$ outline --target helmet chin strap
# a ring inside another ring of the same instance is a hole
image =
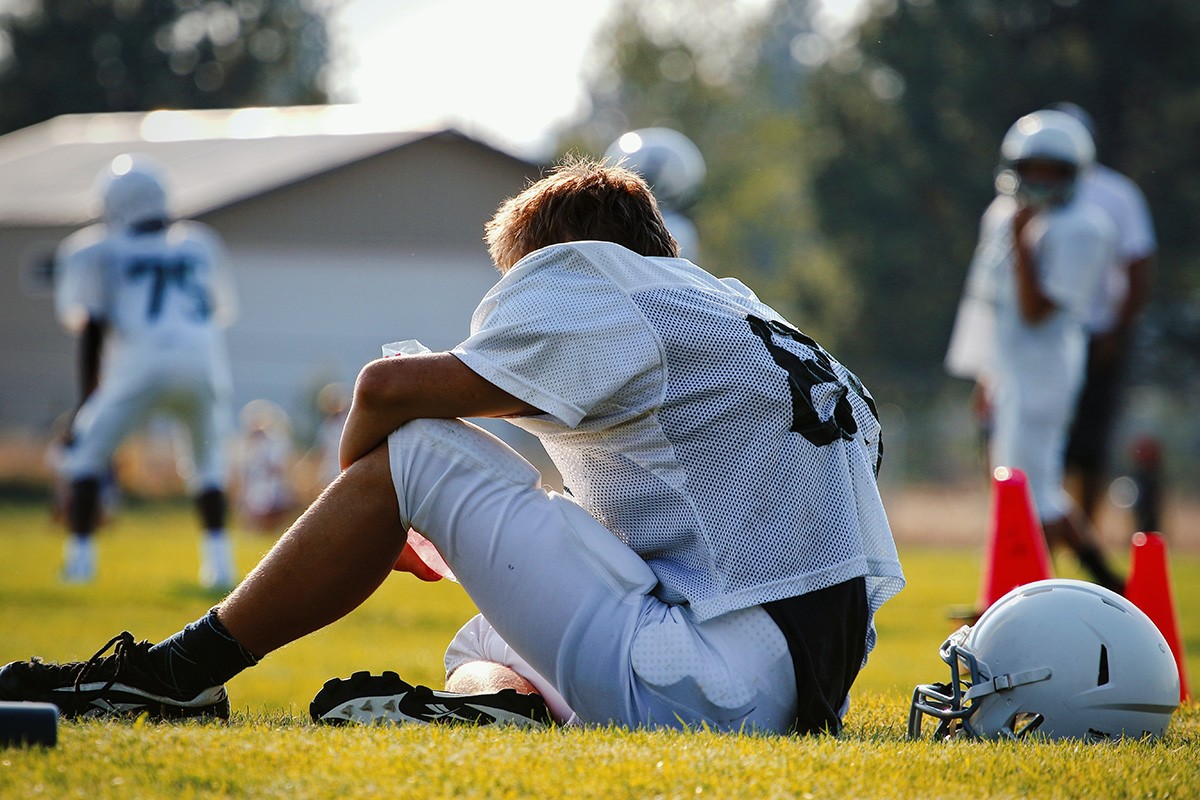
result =
[[[1009,690],[1016,687],[1050,679],[1052,672],[1047,666],[1024,671],[997,676],[991,680],[983,683],[973,684],[963,695],[964,701],[971,701],[998,692]]]

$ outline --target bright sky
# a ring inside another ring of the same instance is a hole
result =
[[[338,64],[331,87],[335,101],[365,103],[403,119],[423,120],[449,118],[479,125],[520,146],[541,147],[553,125],[579,112],[586,105],[582,79],[583,60],[592,40],[613,5],[612,0],[348,0],[333,19]]]
[[[416,122],[448,118],[477,125],[520,147],[547,148],[553,128],[585,111],[584,63],[595,36],[616,5],[612,0],[347,0],[333,19],[338,64],[331,87],[334,101],[366,103],[397,119]],[[843,16],[861,5],[861,0],[825,0],[835,16]],[[766,0],[754,0],[745,4],[760,8]]]

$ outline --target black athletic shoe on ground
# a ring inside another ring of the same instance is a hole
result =
[[[144,713],[153,720],[201,717],[228,718],[230,709],[227,693],[223,686],[209,688],[194,696],[182,696],[172,687],[152,673],[145,654],[151,645],[148,641],[135,642],[132,634],[126,631],[113,638],[88,661],[59,664],[43,662],[36,657],[28,661],[12,662],[0,669],[0,700],[48,702],[57,705],[63,717],[137,716]],[[104,655],[112,647],[113,654]]]
[[[310,712],[313,722],[338,725],[352,722],[379,724],[411,722],[482,725],[509,724],[525,727],[542,727],[552,724],[552,719],[542,698],[535,694],[522,694],[510,689],[490,694],[467,695],[436,691],[424,686],[412,686],[390,671],[376,677],[365,671],[355,673],[348,679],[332,679],[327,681],[310,704]]]

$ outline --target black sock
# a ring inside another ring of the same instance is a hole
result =
[[[159,675],[174,685],[181,695],[193,695],[211,687],[221,685],[245,669],[258,663],[259,659],[241,646],[220,621],[214,607],[206,615],[175,634],[150,648],[149,655],[157,661]]]

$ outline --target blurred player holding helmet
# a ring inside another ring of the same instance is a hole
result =
[[[989,446],[991,466],[1017,467],[1024,471],[1049,544],[1069,546],[1098,583],[1119,593],[1123,582],[1107,565],[1089,523],[1079,517],[1063,487],[1063,453],[1076,398],[1083,380],[1087,341],[1086,320],[1090,301],[1115,256],[1115,232],[1110,219],[1099,209],[1075,198],[1078,176],[1094,162],[1094,147],[1085,127],[1063,111],[1043,110],[1020,117],[1004,136],[996,182],[998,194],[983,216],[979,240],[968,274],[945,364],[952,375],[975,379],[991,425]]]

